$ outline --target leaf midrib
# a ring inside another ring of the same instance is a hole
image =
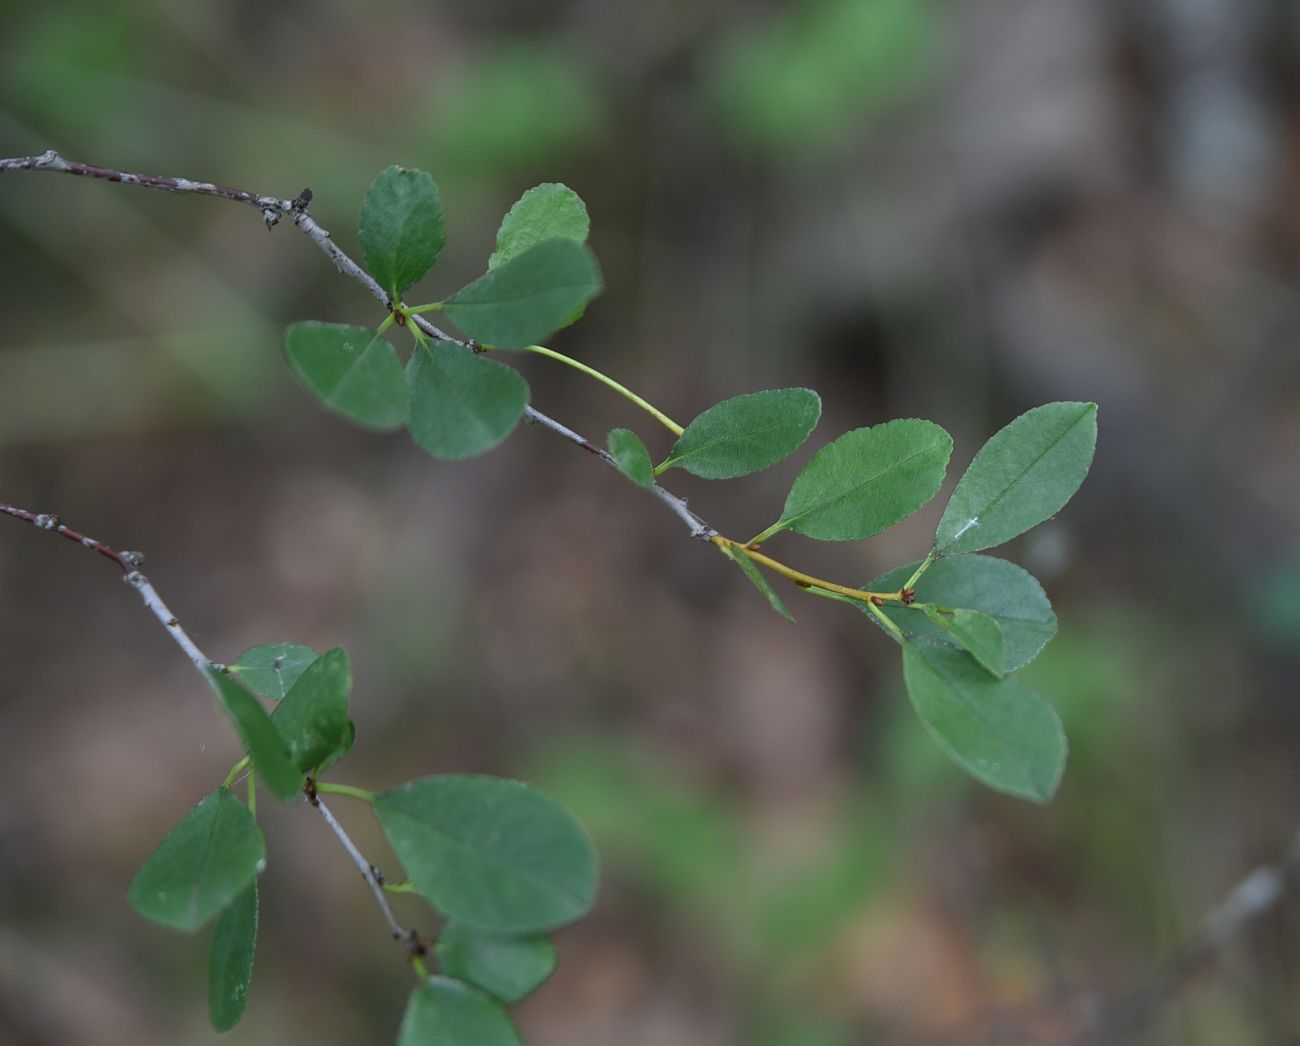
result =
[[[426,821],[394,805],[387,806],[390,813],[411,823],[433,834],[447,839],[479,854],[494,863],[511,870],[536,883],[569,897],[581,910],[587,901],[578,893],[564,884],[552,881],[527,868],[510,861],[479,843],[460,835],[430,821]]]
[[[811,507],[793,516],[784,517],[779,522],[787,527],[812,513],[825,510],[857,493],[861,490],[916,458],[932,452],[936,449],[937,444],[933,442],[930,446],[914,452],[906,457],[893,462],[884,469],[829,500]]]
[[[1089,413],[1090,407],[1085,407],[1081,414],[1064,429],[1058,437],[1054,440],[1031,462],[995,497],[971,516],[977,521],[969,531],[978,531],[981,518],[994,509],[1016,485],[1020,484],[1033,468],[1065,439]],[[945,549],[956,543],[964,534],[952,536],[943,547]],[[978,453],[971,466],[972,468],[978,460]],[[967,515],[964,510],[960,515]]]
[[[918,653],[916,656],[921,660],[925,668],[941,679],[981,723],[1002,749],[1008,753],[1009,760],[1019,766],[1026,779],[1032,782],[1038,789],[1034,795],[1046,795],[1050,794],[1031,767],[1018,753],[1014,747],[1009,746],[983,713],[978,703],[969,697],[948,674]],[[1000,680],[997,685],[1014,681],[1008,680]]]
[[[794,423],[777,421],[748,431],[740,435],[725,434],[707,442],[686,453],[676,457],[671,457],[665,462],[665,466],[675,465],[716,446],[721,443],[750,439],[777,429],[788,428],[796,432],[800,426]]]

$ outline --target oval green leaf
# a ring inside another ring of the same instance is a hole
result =
[[[348,715],[351,680],[349,659],[343,647],[337,647],[317,658],[303,673],[270,717],[287,744],[292,762],[303,773],[319,766],[352,742]]]
[[[1057,620],[1042,586],[1032,575],[1015,564],[993,557],[978,555],[939,558],[922,576],[915,588],[917,602],[979,611],[995,619],[1004,637],[1004,672],[1015,672],[1036,657],[1057,631]],[[930,622],[921,608],[887,604],[879,609],[909,638],[951,644],[953,637]],[[920,562],[893,569],[864,587],[872,591],[896,591],[913,575]]]
[[[433,976],[410,994],[396,1046],[522,1046],[518,1033],[506,1011],[500,1004],[467,985],[447,977]]]
[[[305,670],[316,660],[319,654],[311,648],[300,644],[284,642],[256,646],[244,652],[234,665],[229,666],[229,671],[236,674],[253,692],[277,701],[282,700]]]
[[[482,929],[507,933],[541,932],[572,922],[587,913],[596,899],[597,863],[593,845],[580,824],[559,804],[520,782],[475,775],[447,775],[424,778],[378,795],[373,810],[417,891],[447,915]]]
[[[533,992],[550,977],[556,966],[556,949],[551,940],[543,935],[514,936],[489,933],[453,920],[444,927],[438,936],[436,952],[440,969],[450,976],[468,982],[507,1004],[515,1003]]]
[[[999,431],[980,450],[954,490],[937,529],[934,546],[937,551],[948,553],[970,552],[999,545],[1042,522],[1060,510],[1080,486],[1093,460],[1097,431],[1097,404],[1059,401],[1030,410]]]
[[[1005,673],[1004,636],[998,623],[990,616],[974,610],[927,605],[923,608],[930,621],[943,630],[979,664],[994,677],[1001,678]]]
[[[561,183],[544,183],[527,190],[503,218],[498,232],[495,251],[489,259],[488,268],[492,270],[540,243],[552,239],[564,239],[583,244],[587,240],[590,224],[586,206],[576,192]]]
[[[576,319],[584,305],[601,289],[601,278],[594,256],[585,246],[566,239],[551,239],[527,249],[454,294],[443,303],[443,310],[468,336],[486,345],[517,349],[531,345]]]
[[[739,567],[742,572],[766,599],[774,610],[793,623],[795,620],[771,586],[768,580],[761,572],[756,565],[743,551],[728,544],[720,544],[718,546],[727,557]]]
[[[607,438],[607,448],[623,474],[639,486],[646,488],[652,487],[655,481],[654,470],[649,453],[641,439],[633,431],[623,428],[611,430]]]
[[[284,739],[261,704],[234,676],[225,672],[210,670],[208,677],[221,705],[234,724],[259,775],[259,779],[276,798],[288,801],[296,798],[303,785],[303,775],[296,769]]]
[[[264,838],[251,813],[228,789],[220,788],[206,796],[167,835],[137,873],[128,890],[128,902],[138,914],[157,923],[190,933],[200,928],[236,898],[264,868],[266,853]]]
[[[304,386],[329,409],[366,428],[384,431],[401,427],[407,416],[408,392],[401,362],[391,344],[381,335],[367,328],[305,320],[291,325],[286,329],[285,352],[291,368]]]
[[[527,403],[530,390],[521,375],[513,369],[456,346],[437,341],[416,347],[407,366],[407,375],[411,396],[409,429],[417,445],[436,458],[461,461],[495,448],[513,431]]]
[[[443,212],[438,188],[429,173],[393,165],[379,173],[367,191],[359,217],[359,239],[366,268],[395,301],[433,266],[445,243]]]
[[[981,782],[998,791],[1043,804],[1056,792],[1066,762],[1067,742],[1057,712],[1014,678],[996,680],[960,649],[906,641],[903,648],[905,681],[911,701],[923,724],[955,762]]]
[[[805,442],[820,417],[821,403],[818,394],[804,387],[765,391],[737,396],[710,407],[694,419],[685,429],[667,458],[657,471],[677,466],[705,479],[728,479],[750,474],[767,468],[786,458]]]
[[[212,1027],[219,1032],[228,1031],[238,1023],[244,1013],[252,975],[259,915],[258,885],[254,879],[222,912],[216,924],[211,944],[209,964],[209,1014]]]
[[[819,540],[841,541],[858,540],[872,536],[912,514],[932,499],[942,482],[953,442],[945,430],[930,422],[916,419],[903,419],[850,431],[821,449],[798,475],[789,493],[781,519],[755,540],[763,540],[786,528]]]

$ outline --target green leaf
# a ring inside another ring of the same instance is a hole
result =
[[[433,266],[445,243],[442,205],[438,188],[429,173],[393,165],[380,172],[367,191],[359,217],[359,239],[366,268],[395,301]]]
[[[446,977],[434,976],[411,993],[400,1030],[397,1046],[522,1046],[518,1033],[506,1011],[500,1004],[467,985]]]
[[[348,701],[351,685],[350,665],[346,651],[340,646],[322,655],[307,668],[272,714],[271,719],[288,746],[291,759],[298,770],[305,772],[319,766],[351,741],[355,734],[349,731]]]
[[[407,416],[408,392],[400,359],[387,339],[368,328],[303,320],[286,329],[285,352],[292,369],[307,389],[316,395],[326,407],[364,427],[379,430],[391,430],[401,427]]]
[[[224,710],[234,723],[261,781],[273,795],[285,801],[294,799],[302,788],[303,778],[291,758],[285,740],[261,704],[232,674],[213,670],[209,672],[209,680]]]
[[[936,532],[934,549],[949,554],[971,552],[1001,544],[1052,516],[1063,507],[1085,479],[1094,454],[1097,431],[1097,407],[1094,403],[1056,402],[1030,410],[999,431],[980,450],[954,490]]]
[[[1004,636],[996,620],[982,612],[961,608],[956,609],[930,605],[923,608],[928,618],[936,625],[945,631],[987,671],[1000,679],[1005,673]]]
[[[940,486],[952,447],[951,437],[936,424],[916,419],[902,419],[848,432],[820,450],[798,475],[789,493],[781,519],[758,538],[763,540],[787,528],[819,540],[858,540],[873,536],[918,510],[932,498]]]
[[[966,653],[948,647],[907,641],[904,645],[904,674],[909,696],[924,725],[956,763],[993,789],[1043,804],[1056,792],[1066,761],[1067,743],[1057,712],[1014,678],[995,680]]]
[[[537,342],[574,319],[585,304],[601,289],[601,278],[594,256],[585,246],[566,239],[550,239],[522,252],[457,292],[443,303],[443,311],[469,336],[486,345],[520,349]]]
[[[500,444],[513,431],[528,401],[529,388],[518,371],[461,348],[436,341],[417,347],[408,362],[407,377],[411,392],[410,430],[415,443],[434,457],[446,460],[462,460],[485,452]]]
[[[212,1027],[219,1032],[228,1031],[238,1023],[244,1012],[252,974],[259,914],[259,901],[257,884],[255,879],[222,912],[216,924],[211,944],[209,967],[209,1014]]]
[[[728,544],[718,544],[723,553],[737,565],[745,575],[767,600],[774,610],[793,623],[795,620],[771,586],[769,582],[751,559],[741,551]]]
[[[654,470],[649,453],[641,439],[633,431],[623,428],[618,428],[611,431],[606,439],[609,452],[624,475],[640,486],[646,488],[652,487],[655,481]]]
[[[199,929],[243,891],[265,867],[266,848],[263,836],[248,808],[224,787],[205,796],[167,835],[137,873],[128,890],[128,901],[138,914],[157,923],[188,932]]]
[[[244,652],[234,665],[229,666],[229,671],[238,675],[250,689],[256,693],[275,700],[281,700],[309,665],[313,663],[319,655],[312,648],[299,644],[283,642],[256,646]]]
[[[576,192],[561,183],[544,183],[527,190],[504,217],[498,232],[496,250],[489,259],[488,268],[492,270],[538,244],[551,239],[566,239],[582,244],[587,240],[590,224],[586,206]]]
[[[550,939],[542,935],[512,936],[488,933],[453,920],[446,925],[439,934],[436,949],[439,966],[444,973],[472,984],[508,1004],[517,1002],[534,991],[550,977],[556,966],[556,949]]]
[[[694,419],[685,429],[658,472],[671,467],[681,467],[692,474],[708,479],[729,479],[760,471],[786,458],[805,442],[821,414],[821,400],[814,391],[801,388],[789,388],[736,396],[710,407]]]
[[[1012,673],[1034,659],[1057,631],[1057,619],[1039,582],[1019,566],[994,557],[978,555],[943,557],[931,565],[916,585],[916,601],[979,611],[995,619],[1004,636],[1004,670]],[[904,632],[904,637],[951,644],[948,634],[931,623],[921,608],[887,604],[879,609]],[[873,591],[893,591],[899,589],[913,574],[919,562],[894,569],[864,587]]]
[[[417,890],[445,914],[482,929],[508,933],[540,932],[564,925],[585,915],[594,902],[597,876],[596,854],[588,836],[572,815],[550,799],[519,782],[475,775],[446,775],[420,779],[377,796],[373,811]]]

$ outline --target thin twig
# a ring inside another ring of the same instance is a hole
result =
[[[1219,904],[1207,914],[1198,933],[1172,954],[1163,965],[1162,971],[1148,982],[1126,996],[1093,1009],[1084,1029],[1068,1041],[1071,1046],[1087,1046],[1128,1041],[1146,1029],[1177,996],[1194,976],[1216,962],[1227,946],[1251,924],[1278,904],[1300,874],[1300,832],[1296,832],[1283,856],[1275,862],[1259,866],[1240,879]]]
[[[57,515],[33,512],[0,502],[0,512],[32,524],[40,529],[50,531],[93,551],[115,562],[123,572],[124,580],[138,592],[146,606],[150,610],[204,678],[214,668],[221,670],[224,666],[210,661],[198,648],[140,569],[144,561],[143,553],[133,551],[121,551],[64,525]]]
[[[309,802],[318,809],[325,821],[354,862],[384,915],[394,939],[402,942],[410,954],[418,954],[422,949],[417,931],[404,929],[394,915],[383,888],[382,878],[376,867],[367,860],[319,796],[312,788],[308,793]]]
[[[0,512],[60,536],[113,561],[123,572],[124,578],[141,596],[145,604],[184,652],[207,683],[212,671],[224,671],[224,666],[207,658],[184,630],[139,568],[145,559],[140,552],[120,550],[65,525],[56,515],[32,512],[0,501]],[[410,954],[418,954],[422,946],[417,931],[401,929],[382,890],[378,870],[365,859],[347,834],[311,788],[307,797],[319,811],[359,868],[374,894],[395,938],[403,942]],[[224,785],[228,787],[241,768],[249,764],[246,757],[235,765]],[[250,787],[250,810],[252,797]]]
[[[311,216],[306,208],[313,195],[308,188],[292,200],[185,178],[141,174],[65,160],[54,149],[37,156],[0,158],[0,172],[26,170],[58,172],[175,193],[206,195],[252,206],[260,211],[268,227],[275,225],[282,216],[287,217],[329,257],[339,272],[361,284],[387,310],[392,310],[395,303],[381,285],[331,239],[330,233]],[[529,405],[524,411],[527,420],[541,425],[594,453],[617,471],[618,465],[605,451]],[[652,492],[686,524],[693,537],[707,538],[716,532],[687,508],[685,501],[656,485]],[[471,344],[451,336],[421,315],[412,315],[409,320],[428,336],[469,349]]]

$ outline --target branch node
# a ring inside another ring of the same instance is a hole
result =
[[[279,222],[280,216],[278,212],[272,208],[268,207],[263,209],[262,216],[268,232]]]
[[[50,530],[58,530],[62,525],[62,521],[57,515],[49,514],[38,514],[32,521],[35,526],[41,529]]]
[[[307,207],[313,198],[313,193],[311,189],[305,187],[291,203],[290,207],[292,211],[299,212],[305,211]]]
[[[141,551],[126,550],[122,552],[122,559],[132,568],[137,570],[143,566],[145,561],[144,555]]]
[[[915,588],[903,588],[900,592],[901,601],[904,606],[910,606],[915,602],[916,596]]]

